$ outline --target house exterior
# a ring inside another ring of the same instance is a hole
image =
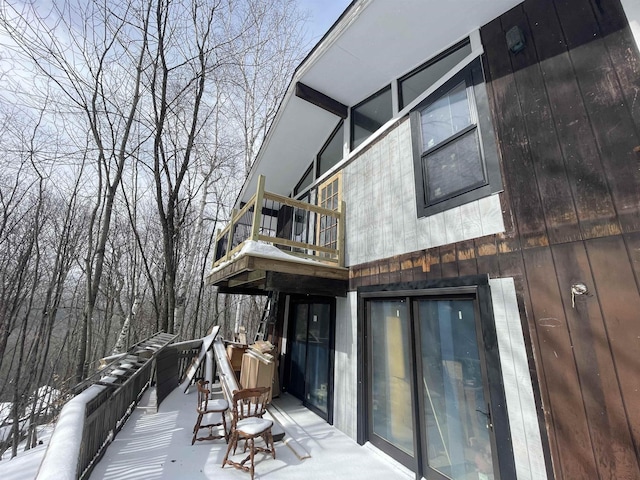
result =
[[[311,409],[362,444],[369,442],[422,479],[640,479],[640,31],[640,4],[635,0],[535,0],[515,1],[355,0],[299,67],[240,196],[231,226],[219,235],[210,283],[226,293],[272,294],[281,388],[300,398]]]

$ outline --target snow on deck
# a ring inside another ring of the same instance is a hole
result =
[[[242,248],[237,252],[233,254],[229,260],[221,263],[211,270],[210,269],[209,275],[217,272],[245,255],[249,255],[273,259],[278,259],[305,264],[322,265],[326,265],[325,263],[318,260],[298,256],[287,253],[274,245],[261,241],[246,240]],[[313,249],[310,245],[309,249]]]
[[[226,449],[224,439],[197,442],[191,446],[192,429],[196,419],[195,407],[196,397],[195,389],[191,388],[188,395],[176,388],[163,402],[156,414],[154,405],[150,405],[148,392],[118,435],[92,473],[91,480],[103,479],[114,480],[205,479],[228,480],[248,480],[251,475],[229,466],[220,468]],[[301,460],[284,442],[276,442],[276,459],[261,453],[256,454],[256,479],[289,480],[337,480],[342,479],[357,480],[394,479],[407,480],[415,477],[372,447],[359,445],[351,439],[302,406],[300,401],[285,394],[274,400],[274,404],[281,413],[278,417],[285,429],[285,440],[292,437],[311,457]],[[243,458],[240,447],[234,459]]]

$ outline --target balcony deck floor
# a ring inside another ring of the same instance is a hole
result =
[[[189,393],[185,394],[179,389],[175,389],[162,403],[157,413],[152,400],[154,396],[147,392],[92,473],[90,479],[128,480],[189,479],[246,480],[250,478],[249,474],[228,466],[220,468],[226,449],[224,439],[198,442],[191,446],[192,429],[195,422],[195,388],[191,388]],[[274,405],[284,413],[285,422],[278,416],[286,432],[285,439],[292,438],[311,456],[302,460],[283,442],[276,442],[276,459],[261,453],[256,455],[256,479],[290,480],[337,480],[414,479],[413,475],[368,445],[360,446],[350,438],[301,405],[300,401],[285,394],[274,400]],[[239,449],[236,458],[241,458]]]

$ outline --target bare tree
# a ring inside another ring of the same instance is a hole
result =
[[[25,399],[32,403],[31,416],[36,415],[37,397],[30,394],[55,377],[80,381],[100,355],[126,348],[135,339],[161,329],[190,336],[202,335],[215,321],[232,325],[234,300],[204,286],[217,224],[226,220],[248,167],[253,161],[304,45],[300,40],[301,18],[294,0],[148,0],[109,2],[102,0],[56,0],[50,3],[10,0],[0,4],[0,33],[5,41],[0,64],[0,157],[7,159],[7,168],[0,168],[0,371],[6,379],[21,379],[10,388],[0,381],[0,397],[13,397],[15,418],[25,412]],[[12,75],[2,75],[7,65],[12,67]]]
[[[245,14],[253,24],[252,35],[238,38],[240,45],[235,50],[235,61],[227,64],[224,79],[233,121],[238,127],[241,136],[245,175],[248,173],[277,111],[295,68],[300,62],[308,49],[304,34],[303,26],[307,19],[307,14],[300,10],[294,0],[264,0],[246,5]]]
[[[78,381],[85,376],[88,365],[91,324],[104,265],[105,249],[110,228],[115,198],[131,148],[129,144],[141,96],[141,82],[145,59],[150,10],[136,12],[130,4],[120,5],[108,3],[61,2],[52,4],[51,11],[44,14],[37,11],[35,4],[22,4],[18,7],[7,3],[0,11],[0,25],[13,41],[17,53],[28,60],[46,80],[53,83],[64,96],[64,106],[68,112],[82,118],[93,140],[87,153],[93,155],[96,187],[95,202],[88,221],[88,241],[85,259],[86,287],[80,339],[78,343],[76,377]]]

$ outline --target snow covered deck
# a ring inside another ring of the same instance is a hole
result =
[[[148,391],[92,473],[90,479],[127,480],[191,479],[248,480],[249,474],[228,466],[223,469],[221,465],[226,449],[224,440],[201,441],[191,446],[192,429],[196,419],[195,408],[196,398],[195,387],[187,395],[177,388],[164,400],[156,414],[152,396]],[[361,446],[305,408],[293,397],[286,394],[274,400],[274,415],[285,431],[284,441],[276,442],[276,460],[262,453],[256,456],[256,479],[291,480],[335,479],[364,480],[387,479],[414,479],[412,474],[370,446]],[[298,453],[284,443],[291,439]]]

